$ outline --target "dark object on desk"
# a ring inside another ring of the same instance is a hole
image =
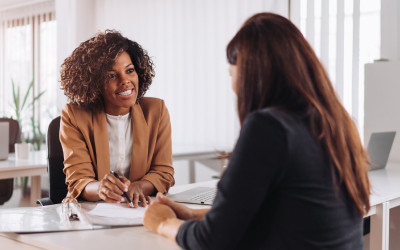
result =
[[[15,120],[8,118],[0,118],[0,122],[8,122],[10,126],[9,127],[9,152],[12,153],[14,152],[14,147],[15,143],[20,142],[21,132],[20,130],[19,123]],[[9,179],[0,180],[0,205],[2,205],[11,198],[13,191],[13,178]]]
[[[49,125],[47,136],[48,158],[48,169],[50,185],[50,197],[39,199],[36,204],[40,204],[43,206],[55,204],[60,203],[65,197],[67,193],[67,186],[65,183],[65,175],[63,171],[64,166],[63,162],[64,160],[62,147],[59,138],[60,120],[60,116],[56,117]]]
[[[368,166],[370,171],[385,168],[388,160],[393,143],[396,134],[395,130],[390,132],[380,132],[372,133],[368,144],[367,151],[369,155],[369,159],[372,164]]]

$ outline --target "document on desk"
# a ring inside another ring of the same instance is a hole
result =
[[[59,204],[42,207],[23,207],[0,209],[0,233],[5,232],[32,233],[50,232],[59,231],[84,230],[90,230],[100,228],[89,224],[78,221],[64,222],[60,216],[61,206]]]
[[[79,220],[65,221],[63,217],[61,204],[53,205],[42,207],[23,207],[0,209],[0,233],[7,232],[34,233],[60,231],[85,230],[89,230],[114,227],[123,226],[131,226],[142,225],[142,219],[146,208],[141,207],[137,208],[127,208],[125,204],[113,204],[102,202],[83,202],[78,205],[79,208],[75,211],[78,215]]]
[[[78,216],[80,220],[92,225],[117,226],[128,226],[143,225],[142,221],[144,214],[146,208],[142,207],[134,208],[128,208],[125,203],[121,204],[114,204],[110,203],[100,202],[92,203],[87,202],[83,203],[80,203],[80,209],[77,209]]]

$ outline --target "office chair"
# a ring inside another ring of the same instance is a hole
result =
[[[50,122],[48,129],[47,137],[48,159],[48,170],[50,185],[50,193],[49,197],[37,200],[37,204],[44,206],[49,205],[60,203],[66,197],[67,191],[67,186],[65,183],[65,179],[66,177],[63,171],[64,165],[63,163],[64,159],[62,147],[59,139],[60,121],[60,115],[54,119]]]
[[[14,147],[15,143],[20,142],[21,133],[20,128],[18,121],[8,118],[0,118],[0,122],[8,122],[9,124],[9,152],[12,153],[14,152]],[[0,180],[0,205],[2,205],[12,197],[13,191],[14,179],[12,178],[10,179],[6,179]]]

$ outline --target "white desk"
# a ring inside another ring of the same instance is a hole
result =
[[[136,227],[126,227],[122,228],[80,231],[26,234],[8,233],[4,233],[0,234],[0,246],[17,246],[21,249],[35,249],[39,248],[54,249],[88,249],[89,247],[95,249],[110,249],[114,248],[123,249],[138,249],[180,249],[175,243],[163,237],[150,232],[142,226]],[[371,218],[370,250],[385,250],[389,249],[389,235],[390,209],[400,205],[400,164],[389,164],[386,169],[374,171],[370,172],[370,178],[373,189],[373,193],[370,198],[371,204],[371,210],[369,214]],[[182,191],[195,186],[215,186],[217,181],[208,181],[210,182],[196,183],[172,187],[169,193],[174,193]]]
[[[189,183],[193,183],[196,181],[195,178],[195,161],[206,160],[219,159],[217,153],[217,149],[209,147],[190,147],[180,146],[176,146],[174,147],[173,148],[173,159],[174,161],[183,160],[187,160],[189,163]]]
[[[46,151],[34,151],[30,153],[28,160],[16,160],[14,154],[10,154],[9,159],[0,161],[0,179],[5,179],[19,177],[24,177],[26,176],[31,177],[31,204],[35,205],[37,199],[41,198],[41,175],[47,174],[47,155]]]
[[[400,206],[400,164],[389,164],[385,169],[370,171],[369,175],[372,186],[372,193],[370,199],[371,209],[368,215],[371,215],[370,250],[385,250],[389,249],[390,215],[390,209]]]
[[[60,232],[27,234],[9,233],[0,233],[0,245],[2,249],[69,249],[78,250],[95,249],[99,250],[106,249],[116,249],[120,250],[127,249],[177,249],[181,249],[176,243],[159,235],[155,234],[141,226],[127,227],[109,229],[102,229],[82,231],[74,231]],[[170,193],[180,192],[196,186],[215,186],[218,181],[211,181],[207,182],[197,183],[172,187]],[[210,206],[200,205],[190,205],[194,208],[204,208]]]

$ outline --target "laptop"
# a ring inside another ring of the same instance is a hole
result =
[[[167,197],[172,200],[176,202],[187,203],[195,204],[212,205],[216,195],[217,189],[216,187],[196,187],[186,191],[175,194],[169,195]]]
[[[7,122],[0,122],[0,160],[7,160],[9,155],[9,123]]]
[[[389,157],[390,152],[392,147],[396,132],[392,131],[393,132],[380,132],[372,133],[367,147],[367,151],[369,155],[369,159],[372,164],[368,166],[370,171],[385,168]]]

